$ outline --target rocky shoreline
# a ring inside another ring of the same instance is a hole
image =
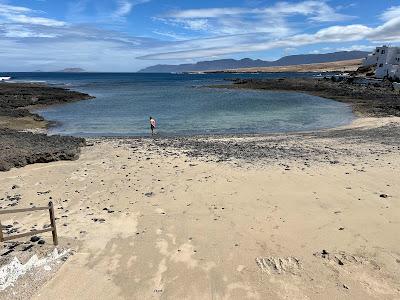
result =
[[[44,128],[48,127],[50,123],[37,114],[32,113],[29,109],[33,107],[53,105],[83,100],[92,99],[90,95],[61,88],[48,86],[41,84],[17,83],[0,83],[0,171],[6,171],[13,167],[20,167],[30,164],[40,162],[47,162],[59,160],[70,160],[75,159],[79,156],[80,148],[85,144],[85,140],[81,138],[57,136],[49,136],[45,134],[38,134],[30,132],[24,132],[24,130],[31,130],[37,128]]]
[[[400,146],[399,123],[393,121],[385,125],[366,128],[361,127],[357,128],[351,127],[344,129],[339,128],[306,133],[228,136],[157,137],[154,141],[157,147],[183,149],[189,156],[211,158],[220,161],[228,161],[232,159],[237,159],[250,162],[255,160],[274,161],[286,164],[282,161],[299,160],[307,166],[310,161],[323,161],[329,163],[337,163],[336,157],[350,154],[353,143],[367,142],[379,145],[376,149],[370,149],[374,155],[379,147],[384,152],[398,151]],[[379,118],[400,116],[400,94],[392,89],[390,82],[363,84],[353,83],[352,79],[338,80],[319,78],[285,78],[267,80],[245,79],[236,79],[229,85],[212,86],[220,88],[239,88],[284,91],[302,92],[336,100],[351,105],[355,114],[363,118],[368,117]],[[0,128],[0,171],[8,170],[13,167],[18,167],[37,162],[46,162],[58,160],[69,160],[76,159],[79,155],[80,147],[85,144],[85,140],[73,137],[50,136],[17,131],[13,127]],[[17,124],[23,123],[27,117],[33,120],[34,127],[47,126],[48,122],[39,116],[31,113],[27,108],[33,105],[49,105],[93,98],[86,94],[42,85],[22,84],[0,84],[0,117],[10,118]],[[332,141],[346,144],[348,148],[338,149],[320,149],[318,143],[323,139],[328,139]],[[354,156],[361,156],[365,154],[355,152]],[[32,128],[32,123],[29,123],[27,128]],[[144,140],[140,138],[137,142]]]
[[[351,105],[355,114],[361,117],[379,117],[400,116],[400,93],[394,90],[391,82],[368,81],[367,79],[347,78],[340,79],[336,77],[330,78],[285,78],[261,80],[259,79],[237,79],[233,80],[233,84],[213,86],[220,88],[231,88],[252,89],[278,91],[283,91],[302,92],[322,97],[331,99]]]
[[[382,156],[400,152],[400,117],[380,118],[376,123],[375,119],[360,119],[354,124],[340,128],[306,132],[270,134],[251,134],[241,135],[166,137],[144,138],[118,137],[110,137],[96,138],[89,140],[95,143],[103,141],[114,141],[118,140],[123,144],[127,144],[133,149],[145,149],[149,152],[155,152],[162,157],[166,153],[170,156],[178,156],[183,152],[188,157],[209,162],[227,162],[242,166],[249,165],[277,165],[289,170],[294,165],[299,165],[305,168],[317,165],[354,165],[355,160],[362,165],[364,157],[374,157],[377,161]]]
[[[237,79],[231,80],[234,84],[209,86],[213,88],[248,89],[300,92],[331,99],[351,105],[354,114],[360,117],[361,124],[318,131],[278,134],[258,134],[237,136],[233,135],[226,135],[222,137],[206,136],[180,137],[157,139],[153,142],[160,148],[170,147],[183,150],[191,157],[201,157],[217,161],[227,161],[238,160],[249,163],[276,163],[288,167],[293,162],[300,162],[306,167],[315,162],[331,164],[345,163],[340,157],[359,159],[367,155],[372,155],[379,159],[380,155],[400,151],[400,121],[395,117],[400,117],[400,93],[395,91],[391,82],[366,81],[360,78],[301,78],[257,79]],[[364,124],[367,118],[381,118],[379,124]],[[330,147],[320,148],[321,141],[332,143]],[[360,151],[355,151],[354,145],[366,144],[365,149],[358,147]]]

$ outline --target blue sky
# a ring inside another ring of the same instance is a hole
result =
[[[370,50],[381,44],[396,45],[400,43],[400,1],[364,0],[315,0],[293,1],[253,0],[214,1],[206,0],[62,0],[0,0],[0,71],[27,71],[38,70],[49,71],[72,67],[81,67],[89,71],[110,71],[123,72],[136,71],[144,67],[159,63],[173,64],[225,58],[242,58],[246,57],[273,60],[285,55],[308,53],[323,53],[344,50]]]

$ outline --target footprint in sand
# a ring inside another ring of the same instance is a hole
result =
[[[314,256],[318,257],[324,260],[330,268],[332,268],[339,274],[354,284],[360,284],[364,288],[366,292],[372,295],[377,295],[394,296],[386,299],[398,299],[400,288],[398,281],[389,274],[374,261],[365,256],[358,256],[341,251],[335,252],[330,252],[323,250],[320,252],[314,253]]]
[[[261,257],[257,257],[256,262],[259,267],[261,271],[269,274],[283,274],[287,273],[295,275],[299,275],[300,271],[302,268],[299,260],[295,257],[267,257],[263,258]]]

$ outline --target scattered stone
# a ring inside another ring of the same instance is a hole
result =
[[[38,242],[40,239],[40,237],[36,236],[32,236],[30,239],[31,242]]]
[[[50,193],[52,191],[50,190],[46,191],[44,191],[42,192],[38,191],[37,194],[37,195],[41,195]]]
[[[104,223],[105,221],[105,219],[101,218],[93,218],[91,219],[95,222]]]
[[[33,246],[33,244],[31,244],[27,246],[22,249],[22,251],[26,251],[32,248]]]
[[[0,256],[6,256],[14,251],[14,249],[9,249],[9,250],[5,252]]]

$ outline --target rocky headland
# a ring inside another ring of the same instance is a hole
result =
[[[19,83],[0,83],[0,171],[6,171],[13,167],[20,167],[29,164],[39,162],[46,162],[58,160],[68,160],[75,159],[79,156],[80,147],[85,143],[84,139],[72,137],[54,136],[49,136],[45,134],[39,134],[25,131],[48,127],[50,123],[37,114],[32,113],[29,109],[34,107],[51,105],[83,100],[92,99],[90,95],[61,88],[48,86],[41,84]]]
[[[351,105],[355,114],[361,117],[379,117],[400,116],[400,93],[394,89],[393,83],[386,81],[378,81],[362,78],[353,78],[328,77],[324,78],[290,78],[268,79],[264,80],[258,79],[237,79],[233,80],[233,84],[216,86],[222,88],[237,88],[267,90],[278,91],[286,91],[301,92],[335,100]]]

